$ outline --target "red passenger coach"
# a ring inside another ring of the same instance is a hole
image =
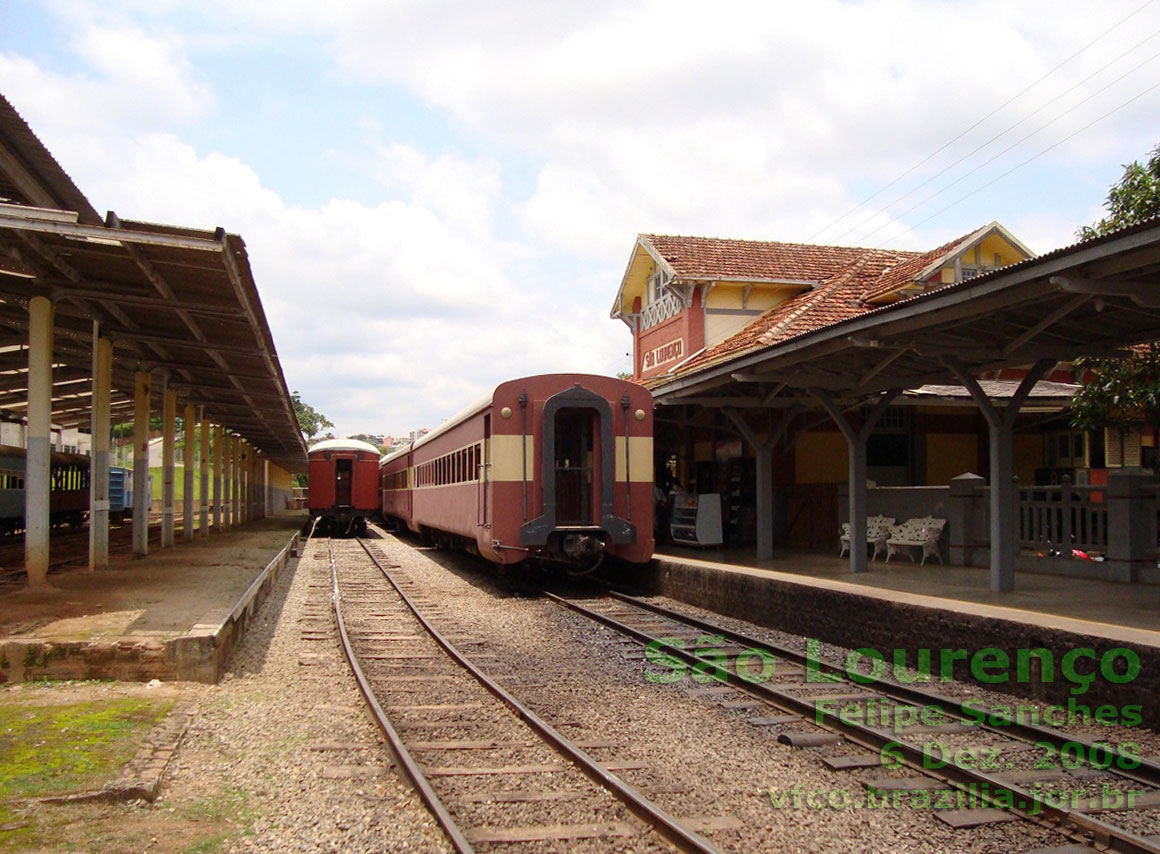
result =
[[[319,442],[308,450],[309,469],[308,504],[311,520],[317,518],[323,531],[339,535],[365,532],[366,518],[379,512],[378,475],[380,454],[375,446],[362,441],[346,439],[335,439]]]
[[[504,382],[484,398],[407,447],[381,460],[382,515],[427,535],[443,546],[461,545],[493,562],[510,565],[534,557],[564,563],[576,571],[592,570],[609,554],[631,562],[649,561],[653,550],[653,405],[650,391],[634,383],[603,376],[561,374],[535,376]]]

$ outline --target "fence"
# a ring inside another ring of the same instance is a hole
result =
[[[1066,475],[1058,485],[1019,488],[1019,541],[1021,548],[1071,558],[1073,548],[1085,552],[1106,552],[1108,547],[1108,507],[1106,499],[1106,488],[1071,484]]]

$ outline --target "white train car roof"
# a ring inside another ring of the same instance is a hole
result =
[[[415,449],[445,433],[491,406],[494,394],[494,388],[485,395],[458,413],[446,420],[437,427],[416,440],[410,447]]]
[[[411,450],[411,445],[409,442],[408,444],[388,454],[382,456],[379,461],[380,467],[394,460],[407,453]]]
[[[373,445],[364,441],[352,439],[327,439],[319,442],[308,449],[308,455],[323,451],[348,451],[369,452],[379,456],[379,449]]]

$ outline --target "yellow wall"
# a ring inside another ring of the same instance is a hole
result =
[[[984,265],[992,267],[995,263],[995,253],[1000,254],[1000,266],[1004,266],[1024,260],[1026,256],[997,234],[993,233],[984,239],[980,246]],[[971,264],[973,263],[974,253],[973,248],[969,254]]]
[[[968,471],[986,476],[985,472],[978,472],[978,443],[977,436],[973,434],[928,434],[926,438],[926,484],[933,486],[948,484],[951,479]]]
[[[843,436],[836,431],[827,433],[818,432],[800,434],[795,445],[795,460],[796,482],[800,484],[845,482],[848,478],[848,454],[846,442]]]
[[[1014,473],[1018,478],[1020,483],[1024,485],[1034,484],[1035,469],[1043,467],[1043,443],[1042,436],[1037,434],[1015,434],[1014,439]]]
[[[782,303],[801,292],[802,288],[795,286],[756,284],[751,287],[748,297],[744,298],[745,284],[730,282],[716,284],[709,292],[705,302],[706,309],[747,309],[757,312],[764,312]],[[742,330],[757,319],[758,313],[743,315],[718,315],[707,313],[705,319],[705,339],[707,347],[711,347]]]
[[[705,319],[705,343],[707,348],[715,345],[737,333],[756,320],[761,315],[718,315],[708,314]]]
[[[269,469],[269,482],[271,487],[277,489],[289,490],[293,487],[292,475],[287,471],[276,465],[271,463]]]

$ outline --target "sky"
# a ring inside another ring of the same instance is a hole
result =
[[[101,214],[238,233],[243,236],[288,386],[335,423],[334,433],[402,434],[438,424],[508,377],[559,371],[610,374],[631,369],[629,329],[608,314],[639,232],[927,250],[997,219],[1038,253],[1073,243],[1078,226],[1098,220],[1109,185],[1160,142],[1160,0],[1027,0],[750,2],[461,0],[0,0],[0,88]]]

